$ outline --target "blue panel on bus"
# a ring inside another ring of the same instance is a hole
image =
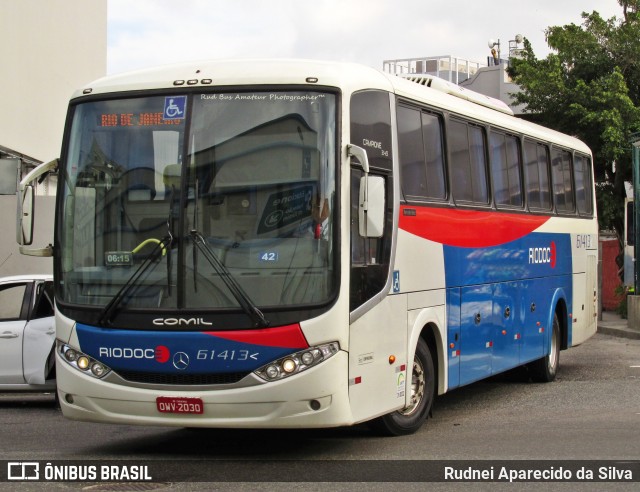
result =
[[[76,329],[81,351],[105,364],[115,371],[124,370],[171,374],[206,374],[240,372],[250,372],[274,360],[297,351],[297,348],[260,345],[230,339],[204,332],[137,331],[99,328],[78,323]]]
[[[461,247],[444,245],[445,268],[446,282],[447,287],[503,282],[529,278],[537,278],[551,276],[569,275],[572,271],[571,242],[569,234],[533,233],[513,241],[491,247]]]
[[[523,332],[527,330],[529,326],[536,325],[525,315],[526,293],[522,290],[523,282],[506,282],[493,285],[492,304],[493,317],[492,350],[492,373],[495,374],[507,370],[520,364],[520,358],[523,345]],[[542,349],[542,341],[538,344]]]
[[[572,268],[570,234],[532,233],[504,244],[481,247],[443,246],[447,289],[449,353],[448,362],[450,388],[470,383],[542,357],[548,349],[554,308],[560,298],[564,299],[568,313],[572,313]]]

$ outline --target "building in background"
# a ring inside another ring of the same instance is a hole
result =
[[[51,273],[51,258],[25,257],[19,254],[15,239],[15,194],[18,181],[38,164],[60,156],[62,136],[69,99],[75,90],[88,82],[106,75],[107,24],[107,0],[0,0],[0,59],[2,63],[2,76],[0,80],[0,95],[3,110],[0,120],[0,226],[5,233],[0,240],[0,276],[23,273]],[[44,195],[38,202],[34,243],[51,243],[53,239],[53,208],[56,180],[56,175],[47,178],[37,186],[36,194]]]
[[[487,67],[483,63],[463,58],[450,55],[444,55],[442,56],[434,56],[414,58],[409,58],[383,61],[383,69],[385,72],[399,75],[406,75],[410,74],[435,76],[456,84],[460,84],[476,75],[478,71]]]
[[[520,91],[520,87],[513,83],[507,72],[509,61],[513,58],[521,55],[523,38],[521,35],[516,35],[514,40],[509,41],[509,47],[507,59],[502,57],[500,41],[489,40],[488,46],[490,50],[486,62],[473,61],[465,58],[449,55],[399,59],[383,61],[383,70],[388,73],[396,74],[401,76],[416,75],[435,76],[465,88],[502,101],[508,105],[516,115],[522,114],[522,106],[514,104],[512,94]]]

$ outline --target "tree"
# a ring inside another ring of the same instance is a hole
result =
[[[522,59],[513,59],[509,72],[515,83],[523,90],[515,96],[515,102],[525,105],[525,117],[568,134],[576,136],[589,145],[593,152],[597,189],[598,210],[601,229],[616,230],[621,238],[623,227],[624,180],[631,180],[631,156],[630,135],[640,131],[640,27],[640,0],[617,0],[622,8],[622,17],[604,20],[597,11],[582,14],[583,22],[580,26],[574,24],[550,27],[545,31],[547,44],[553,51],[544,59],[537,59],[529,42],[525,39]]]

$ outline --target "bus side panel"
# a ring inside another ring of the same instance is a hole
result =
[[[408,363],[407,344],[407,295],[401,294],[387,297],[357,320],[350,326],[349,357],[349,394],[354,422],[363,421],[404,407],[407,372]],[[394,363],[389,357],[394,356]]]
[[[592,231],[597,224],[595,220],[584,220],[576,224],[572,224],[577,232],[571,234],[571,242],[573,262],[573,309],[568,324],[567,348],[581,343],[596,333],[597,325],[597,280],[598,236]]]
[[[461,292],[461,288],[451,288],[447,290],[447,332],[449,344],[447,353],[448,369],[448,389],[452,389],[460,386],[460,349],[461,345],[460,320]]]
[[[523,319],[521,327],[521,340],[520,363],[524,363],[541,358],[544,354],[545,330],[546,317],[548,316],[551,292],[544,288],[545,279],[532,279],[521,282],[521,307]]]
[[[461,295],[460,327],[461,337],[460,376],[460,384],[467,384],[481,379],[490,376],[492,371],[493,345],[491,341],[493,333],[492,312],[492,303],[493,289],[491,284],[461,288]]]
[[[493,347],[492,374],[498,373],[516,366],[520,363],[521,341],[521,334],[523,326],[522,311],[520,307],[520,291],[522,287],[522,282],[504,282],[495,285],[493,291],[493,323],[494,327],[492,343]]]
[[[595,334],[597,327],[597,251],[589,251],[586,257],[586,273],[582,273],[574,274],[573,279],[574,288],[573,293],[573,310],[570,328],[571,337],[569,346],[575,346],[583,342]]]
[[[571,277],[561,276],[513,282],[498,283],[447,290],[448,326],[449,341],[455,341],[459,335],[459,343],[454,343],[455,348],[448,352],[449,389],[471,383],[543,357],[547,352],[551,325],[556,306],[562,298],[570,311]]]
[[[455,335],[456,326],[460,329],[459,360],[459,385],[468,384],[542,357],[548,349],[549,332],[552,325],[554,309],[560,298],[564,299],[569,317],[572,303],[572,264],[570,236],[566,234],[535,232],[513,241],[486,247],[468,247],[444,246],[447,286],[460,286],[459,315],[454,311],[449,314],[450,337]],[[449,289],[448,309],[456,309],[454,291]],[[566,336],[570,342],[570,333]]]
[[[446,355],[447,351],[446,314],[445,298],[446,294],[444,290],[438,290],[417,292],[408,294],[408,345],[407,349],[408,361],[412,361],[420,337],[430,339],[429,333],[433,335],[433,344],[430,348],[434,351],[434,369],[437,374],[436,389],[438,394],[446,393],[448,386],[448,361]],[[407,392],[406,406],[411,403],[411,393]]]

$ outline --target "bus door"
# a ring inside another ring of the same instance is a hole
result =
[[[394,208],[397,204],[394,198],[394,180],[391,155],[391,99],[388,92],[374,90],[355,93],[351,99],[351,149],[358,148],[358,154],[366,153],[369,169],[354,153],[349,173],[350,185],[350,266],[349,274],[350,294],[349,391],[353,416],[357,422],[404,407],[407,371],[407,310],[406,297],[399,295],[388,295],[395,292],[391,284],[392,245]],[[382,226],[378,231],[362,226],[364,218],[361,212],[361,189],[369,179],[369,212],[384,205]],[[377,196],[371,193],[373,183],[378,190]]]

